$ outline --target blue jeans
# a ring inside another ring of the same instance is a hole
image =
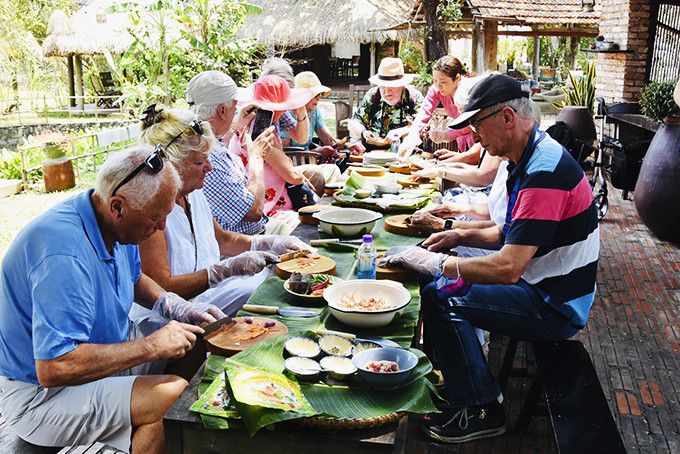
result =
[[[423,317],[426,335],[432,346],[445,381],[449,403],[457,408],[488,403],[496,399],[500,394],[499,385],[491,374],[474,330],[475,327],[516,338],[540,341],[551,341],[567,339],[578,333],[578,328],[573,327],[568,319],[545,303],[537,289],[521,279],[518,283],[510,285],[490,285],[474,284],[467,296],[445,299],[439,298],[434,282],[429,283],[421,289]]]

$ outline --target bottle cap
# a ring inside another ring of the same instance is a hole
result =
[[[372,243],[373,241],[373,236],[370,234],[364,234],[362,238],[363,242],[366,243]]]

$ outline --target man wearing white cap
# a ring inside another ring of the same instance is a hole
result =
[[[352,119],[348,123],[348,128],[353,139],[360,140],[369,145],[377,139],[387,137],[390,131],[409,126],[412,122],[421,104],[424,100],[423,94],[410,85],[414,78],[413,74],[405,74],[402,60],[398,58],[385,58],[381,61],[377,74],[369,78],[370,83],[378,86],[370,89],[365,95]],[[404,134],[408,131],[404,129]]]
[[[264,141],[272,132],[267,130],[261,135],[262,139],[249,143],[249,137],[243,137],[248,152],[249,166],[247,171],[240,157],[229,152],[226,146],[231,139],[238,141],[241,137],[234,137],[236,131],[243,129],[254,118],[256,110],[249,104],[244,105],[235,119],[237,87],[232,78],[220,71],[204,71],[193,77],[187,85],[186,98],[191,108],[200,118],[209,122],[220,144],[220,149],[213,151],[210,158],[213,170],[206,175],[204,192],[208,200],[213,215],[223,229],[246,234],[256,234],[264,231],[268,219],[263,213],[265,196],[264,191],[262,148]]]

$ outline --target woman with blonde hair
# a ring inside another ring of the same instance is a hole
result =
[[[156,232],[140,244],[140,252],[143,270],[164,288],[196,302],[210,302],[218,306],[228,315],[236,313],[261,282],[270,275],[267,264],[277,261],[280,254],[310,247],[294,237],[267,235],[250,236],[224,230],[213,218],[208,203],[202,190],[205,176],[212,168],[209,158],[210,151],[215,147],[215,139],[209,123],[201,120],[189,111],[150,106],[142,122],[141,142],[161,147],[182,178],[182,186],[178,192],[173,210],[168,216],[165,230]],[[274,147],[273,134],[263,135],[258,139],[257,148],[265,151]]]

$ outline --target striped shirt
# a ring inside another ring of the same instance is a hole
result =
[[[582,169],[569,153],[565,151],[559,143],[534,128],[531,141],[517,164],[509,163],[507,187],[509,196],[507,222],[503,231],[505,244],[536,245],[538,249],[521,277],[540,291],[545,301],[570,319],[573,326],[584,327],[595,297],[597,265],[600,247],[598,222],[590,185]]]
[[[213,169],[205,177],[204,193],[209,203],[213,216],[223,229],[244,234],[255,234],[263,231],[268,218],[264,215],[258,222],[251,222],[243,219],[253,206],[254,196],[247,188],[248,178],[246,169],[241,159],[237,156],[229,152],[223,144],[219,144],[219,148],[211,153],[210,158]]]

